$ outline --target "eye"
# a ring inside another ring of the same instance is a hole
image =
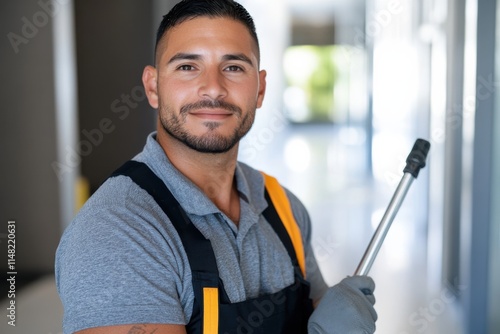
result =
[[[194,66],[190,65],[182,65],[176,68],[179,70],[182,71],[191,71],[195,69]]]
[[[244,69],[240,66],[234,65],[232,65],[227,67],[226,66],[225,71],[232,72],[237,72],[244,71]]]

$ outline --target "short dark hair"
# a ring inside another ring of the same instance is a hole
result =
[[[254,22],[251,16],[243,6],[237,2],[232,0],[183,0],[178,3],[165,15],[157,31],[155,47],[155,56],[159,43],[164,35],[168,30],[185,21],[191,19],[204,16],[213,18],[222,17],[233,19],[240,22],[246,26],[251,36],[256,43],[258,54],[256,55],[260,58],[259,43]]]

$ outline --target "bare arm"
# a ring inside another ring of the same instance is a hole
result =
[[[139,324],[135,325],[129,325],[111,326],[92,328],[77,332],[76,334],[186,334],[186,330],[184,325],[153,324]]]

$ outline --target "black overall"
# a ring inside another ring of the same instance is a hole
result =
[[[307,334],[307,321],[313,309],[311,300],[309,296],[309,283],[303,279],[292,242],[278,215],[266,190],[265,195],[269,205],[262,214],[271,225],[283,243],[289,254],[295,270],[295,283],[288,287],[276,293],[236,303],[231,303],[224,289],[222,281],[219,276],[215,258],[211,244],[191,222],[180,205],[165,185],[145,164],[134,161],[129,161],[113,173],[112,177],[120,175],[128,176],[137,184],[151,195],[167,215],[178,232],[188,257],[191,269],[194,294],[194,304],[192,316],[186,327],[188,334],[215,334],[215,330],[207,330],[203,322],[215,323],[219,334]],[[213,315],[204,314],[206,302],[204,293],[208,290],[215,291],[216,312],[209,312]]]

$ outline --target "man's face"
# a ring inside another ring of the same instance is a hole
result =
[[[225,152],[233,148],[252,126],[256,108],[261,107],[265,90],[265,71],[259,71],[257,47],[246,27],[240,22],[226,18],[214,18],[200,17],[183,22],[167,32],[158,46],[156,80],[156,86],[146,79],[145,83],[150,103],[154,108],[158,108],[160,123],[159,131],[164,130],[167,134],[188,146],[200,152],[218,153]]]

